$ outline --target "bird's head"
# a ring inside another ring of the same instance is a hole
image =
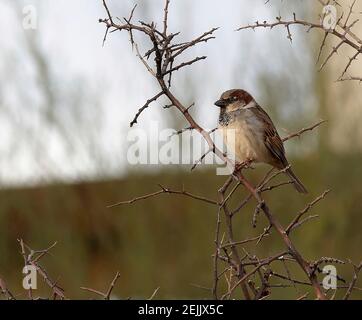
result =
[[[250,103],[254,101],[253,97],[246,91],[241,89],[233,89],[226,91],[221,95],[220,99],[215,102],[215,105],[223,109],[227,112],[230,112],[238,109],[251,107]]]

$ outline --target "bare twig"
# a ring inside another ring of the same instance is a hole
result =
[[[23,239],[19,239],[18,241],[20,245],[21,249],[21,253],[23,257],[25,266],[31,265],[35,267],[37,271],[43,278],[46,284],[51,288],[55,298],[58,297],[61,299],[65,299],[64,290],[57,283],[57,281],[53,281],[49,276],[45,269],[37,262],[44,256],[47,255],[52,248],[56,245],[56,242],[46,249],[44,250],[36,251],[32,249],[24,243]],[[33,294],[31,287],[28,291],[29,297],[30,299],[34,299]],[[33,258],[34,254],[38,252],[41,253],[37,257]],[[26,247],[29,252],[27,255],[26,251]]]
[[[135,124],[137,123],[139,117],[144,110],[149,107],[150,104],[155,101],[164,94],[161,92],[159,93],[150,99],[139,109],[135,116],[133,120],[131,121],[130,126],[131,127]]]
[[[329,60],[337,53],[338,49],[344,45],[348,46],[355,50],[354,55],[349,60],[342,74],[339,78],[343,78],[344,75],[348,70],[354,60],[356,60],[359,55],[362,51],[362,39],[353,32],[352,29],[360,19],[357,19],[350,23],[349,22],[350,18],[352,15],[354,6],[356,2],[354,0],[348,11],[344,22],[342,22],[343,18],[343,13],[337,20],[335,28],[327,28],[323,25],[324,15],[319,22],[314,22],[298,19],[297,20],[295,12],[293,15],[293,19],[287,20],[283,20],[280,16],[276,18],[276,22],[268,22],[266,21],[262,22],[256,21],[255,23],[240,27],[237,31],[250,29],[254,30],[258,28],[272,28],[280,26],[285,28],[287,31],[287,38],[292,42],[292,35],[290,30],[290,26],[297,25],[307,28],[307,32],[313,29],[319,30],[324,33],[324,36],[318,51],[317,62],[320,60],[323,50],[326,46],[326,42],[329,35],[331,35],[340,40],[336,47],[332,47],[331,51],[320,67],[321,71]],[[317,0],[324,7],[331,2],[329,1]],[[348,78],[344,78],[345,80],[349,80]]]
[[[117,270],[117,272],[109,286],[107,292],[105,293],[102,292],[91,288],[85,287],[80,287],[80,289],[93,293],[100,296],[105,300],[110,300],[110,297],[113,290],[117,282],[120,277],[120,274]]]
[[[205,197],[196,195],[184,190],[172,190],[168,188],[164,187],[160,185],[161,189],[159,191],[148,194],[138,197],[136,197],[130,200],[123,201],[107,206],[107,208],[111,208],[122,205],[128,204],[132,204],[138,201],[144,200],[162,194],[175,194],[182,195],[211,204],[218,205],[217,201],[206,198]]]
[[[326,122],[326,120],[320,120],[315,124],[309,127],[303,128],[300,130],[287,136],[282,139],[283,141],[283,142],[295,137],[299,137],[298,138],[304,133],[308,131],[311,131],[316,128],[322,124]]]
[[[348,300],[352,292],[352,291],[355,287],[358,277],[358,275],[362,268],[362,262],[359,263],[359,265],[356,265],[351,262],[351,263],[353,266],[354,270],[354,274],[352,280],[344,297],[343,298],[344,300]]]
[[[6,284],[4,280],[0,277],[0,288],[1,292],[0,293],[6,296],[8,300],[15,300],[15,298],[13,294],[11,293]]]
[[[305,208],[298,213],[298,214],[288,226],[285,231],[288,235],[292,229],[295,228],[296,225],[304,214],[308,212],[311,208],[325,197],[330,191],[331,190],[326,190],[319,196],[314,200],[308,204]]]

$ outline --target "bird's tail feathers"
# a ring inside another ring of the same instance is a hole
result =
[[[302,183],[297,177],[294,173],[289,167],[286,171],[286,174],[292,179],[293,183],[294,186],[297,191],[301,193],[308,193],[307,189],[306,189]]]

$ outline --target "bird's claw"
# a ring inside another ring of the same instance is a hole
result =
[[[252,159],[248,159],[240,163],[236,163],[234,167],[234,173],[236,173],[240,171],[242,169],[254,169],[254,167],[252,167],[252,163],[253,161]]]

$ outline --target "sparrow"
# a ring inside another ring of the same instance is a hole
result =
[[[220,111],[218,124],[218,128],[222,133],[224,141],[227,147],[235,156],[236,163],[243,166],[247,166],[254,162],[257,163],[266,163],[280,170],[285,168],[285,173],[290,177],[296,190],[301,193],[307,193],[306,189],[302,183],[292,171],[287,160],[283,143],[270,117],[247,91],[239,89],[233,89],[225,92],[221,95],[220,99],[215,102],[216,106],[220,107]],[[230,132],[233,132],[231,140],[230,136]]]

